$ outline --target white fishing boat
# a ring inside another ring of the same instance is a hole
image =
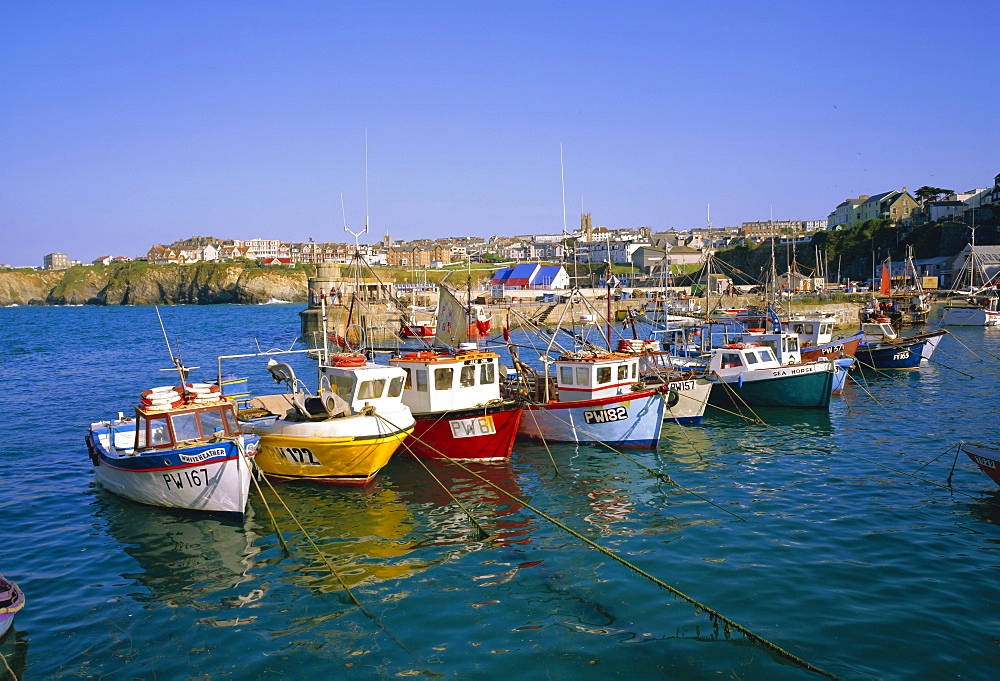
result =
[[[704,414],[713,384],[704,374],[702,370],[694,371],[683,366],[670,353],[660,350],[660,341],[655,339],[620,339],[617,351],[635,355],[639,360],[639,370],[642,383],[651,388],[658,388],[666,395],[664,421],[682,424],[692,424],[700,422]],[[652,331],[654,335],[662,332]]]
[[[657,448],[666,407],[666,396],[661,390],[642,387],[638,370],[638,358],[624,353],[597,351],[579,351],[565,354],[551,362],[555,377],[535,372],[515,358],[520,375],[505,386],[506,394],[525,399],[525,412],[522,417],[519,432],[529,438],[572,443],[602,443],[616,447],[653,449]]]
[[[91,423],[86,440],[98,483],[112,493],[142,503],[157,506],[242,515],[246,508],[258,436],[241,433],[233,402],[224,398],[218,386],[206,384],[183,384],[150,389],[144,392],[131,418],[119,413],[117,418]]]
[[[974,226],[968,254],[958,275],[954,278],[953,287],[963,289],[948,297],[942,310],[941,324],[945,326],[991,326],[1000,325],[1000,294],[991,278],[987,276],[986,272],[975,249],[975,228]],[[962,292],[967,288],[969,292]]]
[[[957,326],[991,326],[1000,325],[1000,294],[994,289],[985,289],[978,293],[952,298],[943,306],[941,321],[942,325]]]

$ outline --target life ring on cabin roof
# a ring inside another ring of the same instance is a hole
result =
[[[144,391],[140,396],[143,400],[158,401],[169,399],[178,399],[181,394],[181,389],[174,386],[162,386]]]
[[[743,349],[746,345],[743,343],[732,343],[724,346],[725,348],[730,349]]]
[[[220,390],[218,385],[203,383],[194,383],[192,384],[185,384],[184,389],[190,393],[206,395],[219,392]]]
[[[419,352],[409,353],[403,355],[403,359],[433,359],[437,357],[436,353],[431,351],[417,351]]]
[[[332,357],[331,366],[338,367],[357,367],[364,366],[367,361],[366,357],[363,355],[336,355]]]

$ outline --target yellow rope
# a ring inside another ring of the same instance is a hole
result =
[[[8,663],[6,657],[0,652],[0,658],[3,662],[6,669],[10,676],[13,681],[19,681],[15,673]]]
[[[262,476],[269,489],[273,493],[313,550],[317,554],[329,571],[337,580],[352,601],[376,627],[392,639],[399,647],[416,660],[418,659],[401,640],[396,636],[359,600],[309,534],[304,527],[279,494],[266,475]],[[265,499],[260,488],[255,479],[251,477],[269,513],[271,513],[270,508]],[[288,547],[277,528],[277,522],[271,514],[279,540],[288,552]],[[243,451],[242,444],[238,444],[239,448]]]

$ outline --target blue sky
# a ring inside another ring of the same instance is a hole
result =
[[[763,219],[821,219],[845,198],[926,184],[960,190],[989,186],[1000,169],[1000,104],[993,79],[999,68],[991,3],[869,2],[481,2],[97,1],[3,1],[0,13],[0,264],[39,265],[45,253],[62,252],[85,262],[104,255],[140,255],[151,245],[194,235],[347,242],[340,197],[352,230],[365,223],[365,164],[367,135],[370,234],[361,240],[558,232],[563,228],[559,148],[563,147],[567,224],[574,229],[582,209],[593,214],[594,225],[664,229],[705,226],[708,203],[716,227]]]

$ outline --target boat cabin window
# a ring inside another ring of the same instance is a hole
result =
[[[569,366],[561,366],[560,369],[560,383],[567,385],[573,385],[573,367]]]
[[[143,449],[149,447],[159,447],[169,445],[171,442],[169,432],[165,415],[157,418],[141,419],[137,430],[138,436],[137,449]]]
[[[411,389],[413,387],[412,378],[413,378],[411,369],[407,367],[403,367],[403,371],[405,372],[405,383],[404,387],[407,389]]]
[[[820,326],[820,333],[824,335],[832,334],[832,324],[825,323]]]
[[[637,362],[631,364],[631,378],[634,379],[637,377],[637,371],[638,363]]]
[[[758,363],[758,359],[755,353],[751,352],[747,352],[745,356],[746,361],[748,365],[750,365]]]
[[[475,365],[468,365],[461,368],[460,377],[460,387],[470,387],[475,385]]]
[[[404,377],[396,377],[391,380],[388,396],[391,397],[398,397],[402,393],[404,382]],[[409,373],[405,379],[409,380]]]
[[[481,365],[480,382],[482,384],[487,385],[495,383],[496,377],[495,365],[492,363],[489,363]]]
[[[437,368],[434,370],[435,390],[450,390],[453,385],[453,378],[454,370],[451,368]]]
[[[352,399],[352,394],[354,386],[354,380],[348,376],[335,373],[326,374],[332,381],[332,386],[337,395],[349,403]]]
[[[175,439],[178,442],[201,439],[202,435],[200,431],[197,414],[189,412],[190,413],[174,414],[169,417],[173,428]]]
[[[720,368],[725,369],[743,366],[743,364],[739,353],[722,353]]]
[[[629,368],[627,364],[623,364],[618,367],[618,373],[617,380],[627,380],[629,376]]]
[[[363,400],[368,399],[376,399],[381,397],[384,391],[386,379],[364,380],[360,385],[357,398]]]
[[[230,434],[238,432],[236,425],[232,422],[232,413],[227,409],[223,410],[212,410],[199,413],[203,433],[205,437],[210,437],[220,430],[224,434]]]
[[[769,348],[765,348],[758,351],[757,355],[758,354],[762,362],[766,362],[775,361],[773,357]]]
[[[612,379],[612,367],[598,367],[597,372],[597,385],[608,383],[610,383]]]
[[[414,371],[416,391],[427,392],[428,390],[428,373],[426,369],[417,369]]]
[[[588,367],[576,367],[576,385],[587,386],[589,385],[589,372]]]

